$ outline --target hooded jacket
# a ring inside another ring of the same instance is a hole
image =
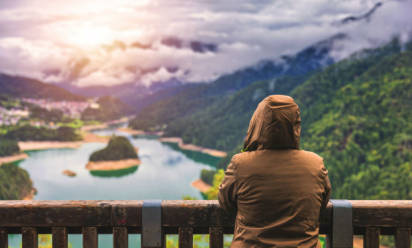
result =
[[[220,186],[218,195],[219,203],[223,209],[236,215],[234,235],[231,247],[318,247],[319,217],[321,208],[326,206],[329,199],[331,187],[322,158],[314,153],[299,149],[300,127],[300,114],[298,106],[291,97],[282,95],[271,95],[260,102],[251,119],[243,148],[244,152],[234,155],[226,170],[224,179]]]

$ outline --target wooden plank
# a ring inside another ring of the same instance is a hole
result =
[[[110,232],[113,226],[141,227],[141,213],[142,201],[0,201],[0,227],[16,228],[36,226],[40,230],[44,228],[59,227],[76,228],[82,226],[93,226],[101,228],[107,228]],[[217,201],[197,200],[199,201],[162,201],[162,219],[164,228],[175,228],[177,233],[177,226],[185,226],[189,222],[196,232],[201,229],[207,232],[209,226],[223,226],[225,231],[234,227],[234,217],[226,214],[219,206]],[[356,234],[363,234],[366,227],[371,226],[381,227],[382,232],[399,227],[412,227],[412,201],[403,201],[351,201],[353,208],[353,222]],[[326,233],[331,219],[331,204],[327,208],[320,218],[321,222],[322,233]]]
[[[37,228],[29,227],[26,227],[22,228],[22,247],[25,248],[37,248],[38,246],[38,235],[36,229]]]
[[[6,229],[4,228],[0,228],[0,248],[8,248],[8,233]]]
[[[52,230],[52,247],[55,248],[67,248],[68,246],[68,237],[67,228],[63,227],[53,227]]]
[[[379,228],[373,227],[367,227],[366,230],[364,237],[364,248],[379,248],[379,238],[380,232]]]
[[[208,226],[220,226],[233,227],[234,223],[234,216],[230,216],[226,213],[219,206],[218,201],[214,200],[162,200],[162,225],[165,227],[171,227],[186,226],[189,222],[191,226],[197,228],[205,228],[207,234]]]
[[[128,248],[128,231],[126,227],[114,227],[113,230],[113,248]]]
[[[83,241],[83,247],[86,248],[97,248],[98,246],[98,239],[97,228],[95,227],[83,227],[82,231]]]
[[[141,211],[142,201],[88,201],[0,201],[0,226],[15,227],[28,227],[33,226],[40,227],[77,227],[84,226],[107,227],[117,226],[116,220],[123,225],[134,227],[141,227]],[[117,212],[112,213],[112,205],[118,206]],[[119,212],[123,215],[119,217],[115,215],[112,220],[112,215]]]
[[[210,227],[209,230],[210,237],[209,238],[209,247],[214,248],[223,248],[224,243],[223,234],[223,228],[221,227]]]
[[[412,201],[396,200],[397,201],[387,200],[383,201],[379,200],[351,200],[353,208],[353,223],[355,227],[366,227],[370,226],[381,227],[386,227],[390,228],[402,226],[404,227],[408,226],[412,226]]]
[[[396,248],[409,248],[411,245],[411,229],[409,228],[398,228],[396,229],[395,240],[395,244]]]
[[[193,246],[193,228],[191,227],[179,227],[179,231],[178,229],[179,235],[179,248],[192,248]]]

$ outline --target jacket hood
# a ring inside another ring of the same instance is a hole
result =
[[[299,149],[300,133],[301,128],[300,125],[301,119],[298,105],[294,102],[293,98],[285,95],[272,95],[267,97],[259,103],[251,119],[243,148],[244,151],[251,151],[265,149]]]

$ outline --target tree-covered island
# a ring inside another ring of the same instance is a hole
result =
[[[89,161],[86,166],[86,169],[93,171],[119,170],[133,167],[137,167],[140,163],[137,153],[136,149],[130,142],[126,137],[120,136],[112,136],[107,146],[103,149],[93,152],[90,156]]]

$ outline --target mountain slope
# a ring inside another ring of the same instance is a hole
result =
[[[199,110],[192,115],[171,122],[165,131],[165,136],[176,136],[181,137],[185,143],[189,143],[211,148],[230,151],[238,144],[242,142],[251,116],[257,105],[265,96],[276,93],[279,94],[287,94],[296,86],[305,81],[311,74],[301,76],[286,76],[267,81],[258,81],[245,88],[240,90],[234,94],[223,97],[204,109]]]
[[[342,33],[325,40],[317,43],[305,49],[293,56],[284,56],[276,62],[270,61],[262,61],[258,65],[240,70],[228,75],[222,76],[212,83],[206,84],[193,84],[189,87],[175,95],[164,98],[146,107],[130,122],[130,126],[136,129],[141,129],[148,130],[165,128],[166,134],[171,135],[184,136],[183,132],[178,130],[177,126],[182,122],[182,118],[190,118],[198,112],[208,108],[214,104],[219,104],[227,101],[221,99],[228,97],[249,86],[251,83],[262,80],[271,80],[282,77],[292,77],[297,78],[302,77],[333,63],[333,59],[328,55],[333,48],[334,43],[346,38]],[[198,144],[212,147],[216,144],[204,144],[203,142]],[[190,143],[198,143],[191,139]]]
[[[132,111],[132,107],[124,103],[120,100],[116,98],[109,96],[103,96],[98,98],[96,102],[99,106],[99,108],[95,108],[89,107],[84,110],[81,115],[81,119],[87,121],[97,120],[102,121],[108,121],[115,120],[130,114]]]
[[[313,77],[295,91],[293,95],[302,109],[302,121],[305,125],[302,134],[302,148],[319,153],[325,159],[325,163],[329,170],[330,178],[334,188],[333,196],[339,198],[362,199],[410,199],[412,195],[412,59],[412,50],[410,46],[408,51],[375,59],[363,70],[358,70],[362,65],[361,61],[344,63],[331,67],[323,73]],[[347,76],[339,80],[334,75]]]
[[[56,100],[79,101],[85,100],[85,98],[81,96],[76,95],[64,89],[54,85],[41,82],[40,81],[24,77],[6,75],[0,73],[0,93],[8,95],[15,97],[38,98],[46,98]]]
[[[125,103],[133,107],[133,112],[137,113],[144,107],[165,97],[172,96],[185,89],[186,85],[177,80],[167,80],[169,81],[154,83],[147,87],[143,85],[132,83],[110,86],[96,86],[80,87],[65,83],[60,84],[58,85],[68,90],[73,93],[87,97],[96,97],[109,96],[121,99]]]
[[[412,193],[412,43],[408,43],[406,50],[402,52],[401,46],[396,40],[388,45],[378,49],[360,52],[345,60],[331,66],[320,72],[315,74],[295,89],[291,93],[300,107],[302,115],[302,128],[301,147],[319,154],[324,158],[325,164],[328,169],[333,188],[332,193],[334,198],[359,199],[411,199]],[[217,168],[225,168],[230,160],[231,155],[221,161]],[[232,154],[240,151],[241,146],[240,142]]]

